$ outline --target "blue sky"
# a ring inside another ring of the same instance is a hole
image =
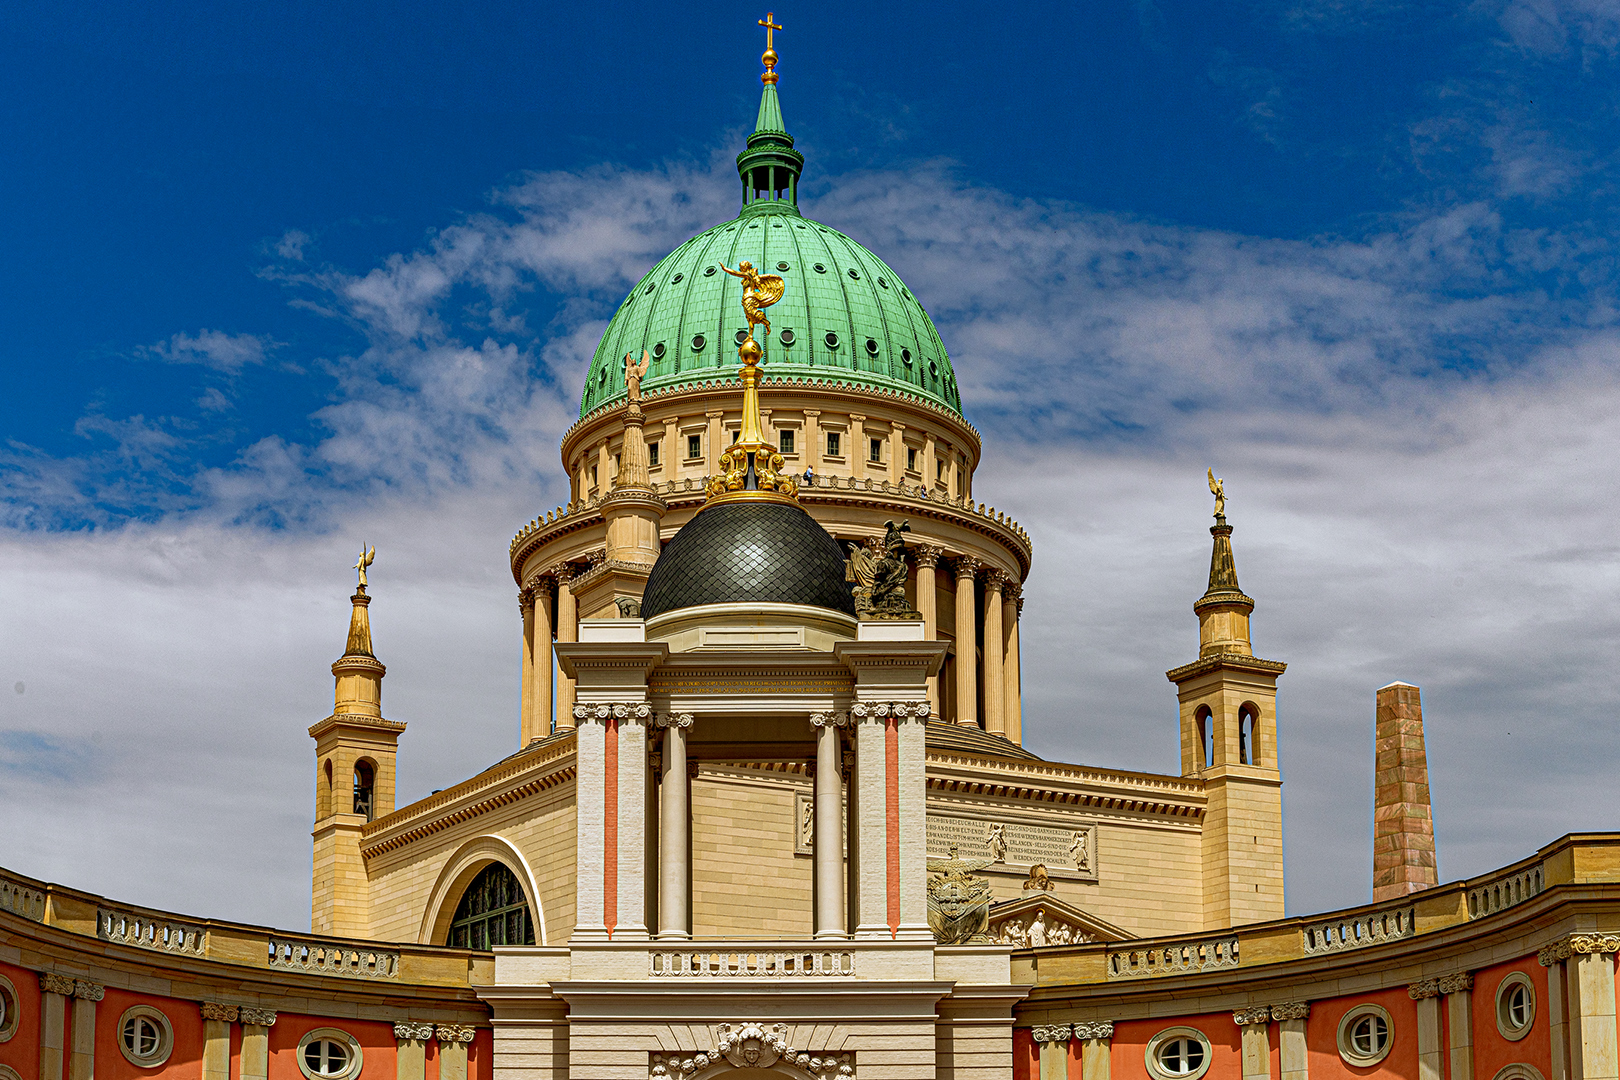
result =
[[[987,452],[977,492],[1022,519],[1038,544],[1027,609],[1026,728],[1042,753],[1124,768],[1174,769],[1173,698],[1161,672],[1191,657],[1193,599],[1207,566],[1205,466],[1227,475],[1242,582],[1257,599],[1256,649],[1291,663],[1283,697],[1291,910],[1319,910],[1365,899],[1372,689],[1399,677],[1425,686],[1445,876],[1480,873],[1570,829],[1619,826],[1606,785],[1620,694],[1602,678],[1620,638],[1620,550],[1613,539],[1620,404],[1614,239],[1620,6],[1609,0],[1181,5],[1141,0],[988,12],[984,6],[818,4],[779,12],[783,110],[807,157],[805,211],[860,238],[900,272],[938,321]],[[759,10],[728,5],[138,5],[21,4],[1,10],[0,322],[9,393],[0,398],[0,611],[0,714],[0,792],[21,800],[73,778],[78,804],[0,860],[22,871],[176,908],[298,926],[307,900],[308,726],[329,706],[327,665],[341,644],[350,547],[378,544],[376,621],[391,713],[412,723],[400,780],[406,794],[445,786],[508,752],[515,730],[517,644],[504,545],[518,525],[566,497],[555,454],[596,336],[628,286],[680,240],[736,211],[735,153],[758,100]],[[126,817],[229,836],[248,819],[275,839],[236,869],[248,892],[152,872],[98,831]]]

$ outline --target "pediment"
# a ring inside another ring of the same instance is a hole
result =
[[[1024,948],[1097,942],[1113,942],[1127,940],[1130,936],[1125,931],[1089,913],[1049,891],[1029,889],[1019,898],[992,905],[986,932],[992,941]]]

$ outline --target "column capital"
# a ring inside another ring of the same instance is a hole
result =
[[[851,413],[848,418],[852,421],[857,421],[864,422],[868,417],[864,414]]]
[[[206,1001],[200,1003],[200,1012],[203,1019],[230,1022],[238,1021],[240,1007],[219,1002]]]
[[[850,709],[851,723],[856,723],[872,720],[879,720],[891,716],[901,719],[910,717],[926,719],[930,714],[929,702],[925,701],[885,702],[856,702]]]
[[[518,592],[518,605],[520,614],[527,614],[532,612],[535,606],[535,592],[532,585],[520,588]]]
[[[98,1002],[104,999],[105,988],[103,985],[83,980],[74,980],[73,996],[77,999]]]
[[[475,1030],[472,1026],[439,1024],[435,1030],[436,1037],[441,1044],[464,1045],[471,1042],[475,1036]]]
[[[817,409],[804,409],[803,414],[807,417],[819,417],[821,414],[821,410]]]
[[[536,575],[529,581],[527,588],[534,601],[550,598],[555,590],[555,582],[553,578],[544,572]]]
[[[1073,1025],[1067,1024],[1059,1024],[1055,1025],[1042,1025],[1031,1028],[1032,1038],[1038,1043],[1064,1043],[1070,1040],[1073,1034]]]
[[[957,556],[954,561],[954,572],[957,580],[972,579],[983,565],[982,561],[974,556]]]
[[[1263,1005],[1245,1007],[1233,1012],[1233,1021],[1238,1027],[1257,1026],[1269,1024],[1272,1018],[1270,1007]]]
[[[1009,577],[1006,572],[999,569],[990,569],[983,574],[984,586],[987,593],[1001,593],[1008,583]]]
[[[611,713],[614,718],[621,721],[649,724],[655,722],[655,713],[651,706],[645,703],[637,704],[616,704],[611,707]]]
[[[695,714],[689,713],[677,713],[655,714],[655,725],[660,728],[675,728],[686,729],[692,727],[695,721]]]
[[[1452,994],[1472,990],[1474,978],[1471,972],[1460,973],[1436,979],[1438,991],[1442,994]]]
[[[911,548],[915,563],[919,569],[924,568],[932,569],[936,568],[944,553],[943,549],[937,545],[921,544]]]
[[[425,1042],[431,1039],[434,1033],[434,1026],[430,1023],[404,1022],[396,1022],[393,1027],[396,1039],[403,1041],[410,1041]]]
[[[242,1024],[268,1028],[274,1026],[277,1020],[277,1013],[272,1010],[255,1008],[244,1006],[239,1008],[239,1020]]]
[[[1601,933],[1570,934],[1543,947],[1538,953],[1538,960],[1542,966],[1550,966],[1573,955],[1588,954],[1620,953],[1620,934]]]
[[[1073,1033],[1075,1038],[1085,1040],[1099,1039],[1097,1040],[1111,1039],[1114,1032],[1114,1024],[1110,1019],[1101,1021],[1078,1022],[1073,1025]]]
[[[567,562],[560,562],[548,568],[544,573],[555,581],[560,588],[569,586],[576,575],[572,564]]]
[[[67,997],[74,996],[75,981],[70,977],[60,975],[53,972],[42,972],[39,976],[40,987],[43,993],[53,993]]]
[[[1294,1020],[1303,1020],[1309,1018],[1310,1008],[1310,1002],[1306,1001],[1297,1001],[1271,1005],[1271,1018],[1278,1022]]]
[[[819,712],[811,713],[809,718],[812,726],[817,728],[830,727],[834,728],[848,726],[851,722],[849,714],[838,712]]]

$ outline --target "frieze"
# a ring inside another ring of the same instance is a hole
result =
[[[1065,918],[1055,910],[1049,913],[1042,907],[1030,913],[991,919],[988,934],[993,942],[1023,948],[1040,948],[1048,946],[1090,943],[1098,939],[1080,925]]]
[[[763,677],[753,673],[739,676],[655,676],[650,683],[650,690],[655,694],[703,696],[723,695],[772,696],[795,694],[833,694],[848,693],[853,685],[849,678],[807,676],[786,673]]]
[[[1048,876],[1094,878],[1097,873],[1096,825],[1082,822],[1067,828],[1044,826],[1012,821],[929,814],[926,823],[927,850],[930,855],[945,855],[954,844],[967,856],[989,858],[992,862],[991,871],[1003,866],[1026,875],[1039,865]]]

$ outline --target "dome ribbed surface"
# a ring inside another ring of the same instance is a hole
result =
[[[766,353],[761,369],[767,379],[812,378],[909,393],[961,414],[960,396],[947,352],[930,317],[891,268],[855,240],[801,215],[789,202],[753,203],[739,218],[704,231],[661,260],[625,299],[599,343],[582,393],[581,416],[626,396],[623,356],[651,352],[650,368],[641,385],[646,391],[737,377],[737,334],[748,328],[740,305],[741,283],[718,269],[749,260],[760,272],[784,277],[785,297],[765,310],[774,332],[757,336]]]
[[[707,604],[743,602],[809,605],[855,615],[852,591],[845,579],[845,556],[837,541],[803,509],[782,502],[720,502],[703,509],[668,542],[652,570],[643,593],[641,613],[647,620],[670,611]]]

